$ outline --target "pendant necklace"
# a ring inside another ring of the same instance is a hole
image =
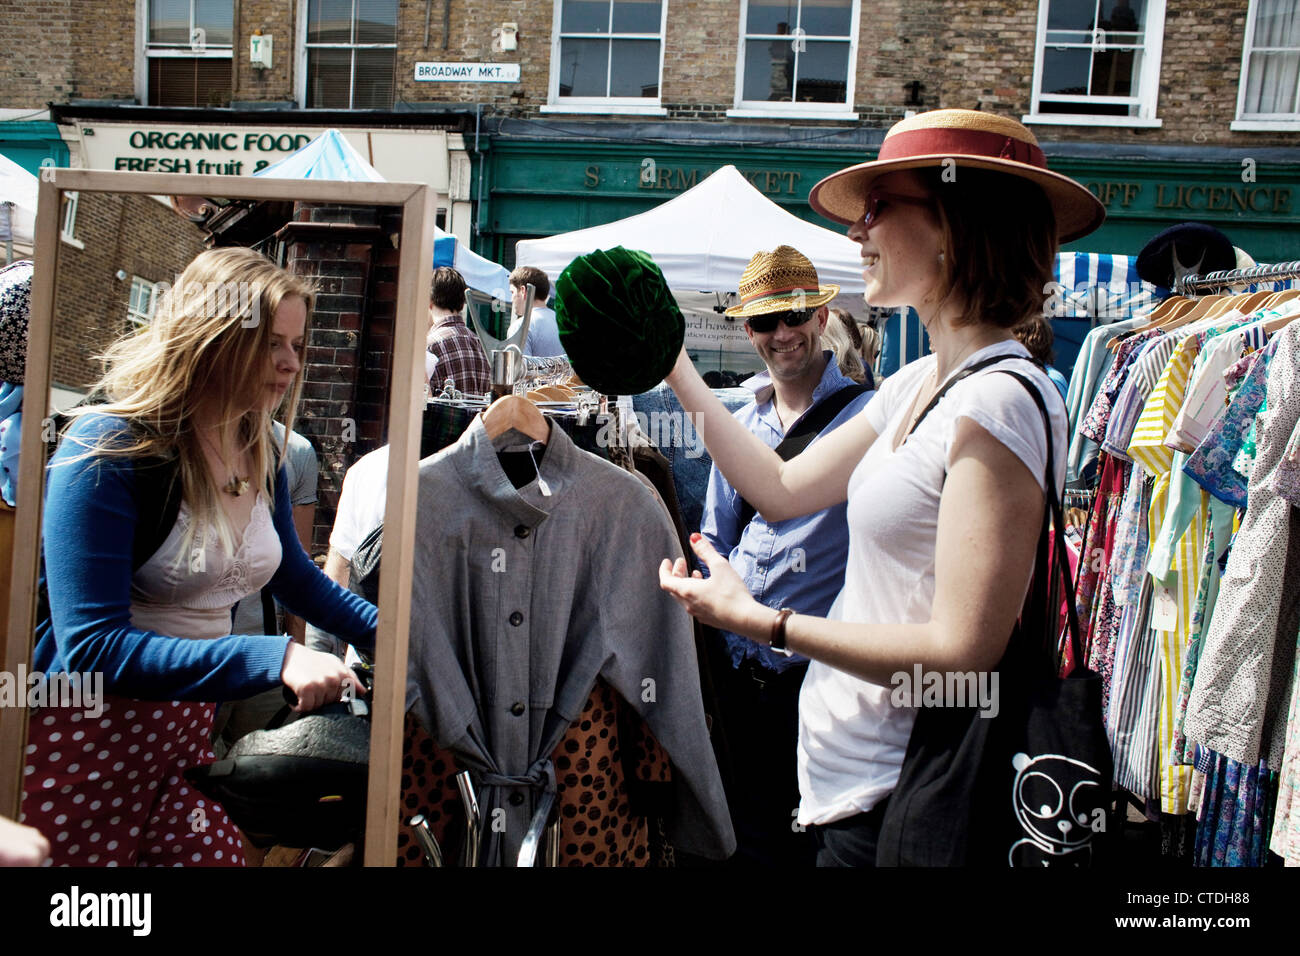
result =
[[[208,447],[217,453],[218,458],[222,465],[232,475],[222,488],[224,492],[234,497],[241,497],[249,488],[249,480],[247,476],[240,476],[233,473],[233,469],[229,468],[219,450],[213,447],[201,430],[199,437],[208,443]]]

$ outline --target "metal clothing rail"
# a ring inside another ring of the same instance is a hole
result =
[[[1180,295],[1189,295],[1207,291],[1245,284],[1258,284],[1291,279],[1300,279],[1300,260],[1275,264],[1258,266],[1244,269],[1222,270],[1210,273],[1204,276],[1194,275],[1185,276],[1174,283],[1173,293]]]

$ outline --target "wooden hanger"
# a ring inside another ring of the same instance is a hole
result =
[[[1225,300],[1228,296],[1218,295],[1209,295],[1195,301],[1193,308],[1179,313],[1160,325],[1161,329],[1171,329],[1184,326],[1209,316],[1210,312]]]
[[[1300,294],[1300,289],[1289,289],[1271,294],[1259,308],[1262,309],[1274,309],[1284,303],[1293,299]]]
[[[538,408],[530,401],[522,396],[506,395],[493,402],[484,413],[484,425],[489,438],[493,440],[513,428],[535,440],[545,443],[549,440],[549,424]]]
[[[1286,326],[1300,316],[1300,310],[1280,316],[1276,316],[1266,320],[1263,324],[1263,329],[1266,333],[1271,334]],[[1275,305],[1281,305],[1300,296],[1300,289],[1290,289],[1276,294],[1269,299],[1270,303],[1279,297],[1284,297]],[[1270,304],[1270,308],[1275,307]]]
[[[1158,327],[1173,314],[1184,307],[1190,308],[1195,302],[1179,295],[1172,295],[1159,303],[1148,316],[1147,324],[1123,334],[1116,336],[1109,341],[1107,347],[1112,351],[1117,350],[1120,344],[1129,336],[1149,331]]]
[[[1233,307],[1248,316],[1257,311],[1266,300],[1274,294],[1267,290],[1252,293],[1233,296],[1234,303]]]

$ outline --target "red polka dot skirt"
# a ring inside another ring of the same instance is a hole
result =
[[[222,808],[194,789],[183,777],[184,768],[216,759],[208,747],[215,709],[214,703],[142,701],[103,695],[103,712],[95,718],[68,708],[40,708],[31,713],[25,762],[21,822],[39,829],[51,845],[52,866],[244,866],[241,838]]]

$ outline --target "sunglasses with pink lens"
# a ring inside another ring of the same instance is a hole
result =
[[[867,193],[864,221],[864,228],[869,229],[876,223],[883,207],[890,203],[903,203],[933,208],[934,200],[929,197],[912,196],[873,188]]]

